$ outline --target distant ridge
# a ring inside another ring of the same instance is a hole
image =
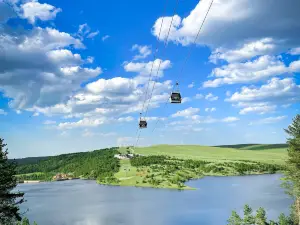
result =
[[[43,156],[41,157],[31,157],[21,158],[15,159],[16,163],[19,165],[30,164],[39,162],[39,161],[48,159],[51,156]],[[13,159],[9,159],[9,161],[13,161]]]
[[[277,149],[286,148],[289,146],[286,144],[236,144],[234,145],[224,145],[212,146],[215,147],[226,148],[230,148],[246,150],[260,150],[273,149]]]

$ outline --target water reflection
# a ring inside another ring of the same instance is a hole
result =
[[[276,218],[281,212],[288,212],[291,200],[280,187],[279,175],[262,175],[260,176],[234,177],[207,177],[203,179],[189,182],[188,185],[199,188],[195,191],[180,191],[172,190],[126,187],[118,187],[97,185],[94,181],[85,181],[77,180],[60,182],[33,184],[22,184],[18,186],[18,189],[25,192],[25,197],[28,201],[22,206],[23,210],[29,207],[30,211],[26,214],[32,220],[36,220],[39,225],[142,225],[178,225],[187,224],[194,225],[217,224],[215,225],[225,224],[233,209],[242,212],[242,208],[245,203],[249,204],[255,209],[261,206],[266,208],[268,215],[270,219]]]

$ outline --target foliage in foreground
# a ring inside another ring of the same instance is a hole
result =
[[[289,194],[295,198],[295,203],[294,207],[295,215],[294,220],[300,225],[300,114],[298,114],[293,120],[292,122],[285,131],[290,136],[287,140],[288,146],[289,144],[288,152],[288,156],[286,173],[286,177],[287,183],[286,181],[285,185],[288,189]]]
[[[17,185],[17,181],[15,177],[16,171],[16,167],[17,165],[13,162],[9,162],[7,157],[8,153],[8,149],[5,149],[6,145],[0,137],[0,201],[0,224],[9,225],[21,220],[21,216],[19,212],[19,205],[24,202],[24,193],[13,193],[12,191]]]
[[[268,221],[267,218],[266,211],[262,208],[261,207],[257,210],[255,215],[253,215],[253,210],[248,206],[250,205],[245,205],[244,208],[244,213],[243,217],[240,217],[236,211],[233,211],[231,216],[228,220],[228,225],[295,225],[295,224],[292,219],[291,216],[286,216],[282,213],[278,218],[278,221],[271,221],[273,220]]]
[[[20,220],[17,224],[18,225],[30,225],[30,223],[28,219],[29,218],[24,217],[21,222]],[[37,225],[36,221],[35,223],[34,221],[33,225]]]

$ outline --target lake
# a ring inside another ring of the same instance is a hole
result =
[[[244,204],[249,204],[254,210],[261,206],[267,209],[268,219],[275,219],[282,211],[287,215],[292,201],[290,197],[284,193],[284,189],[280,187],[280,175],[276,174],[274,175],[261,175],[245,176],[223,177],[206,177],[202,179],[188,182],[189,186],[198,188],[197,190],[189,191],[182,191],[163,189],[142,188],[110,186],[99,185],[92,181],[77,180],[34,184],[22,184],[18,185],[17,189],[24,192],[27,202],[22,205],[21,210],[29,209],[26,215],[31,221],[35,220],[40,225],[207,225],[220,225],[225,224],[230,215],[232,210],[242,211]]]

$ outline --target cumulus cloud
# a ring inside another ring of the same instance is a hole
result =
[[[16,109],[27,109],[35,106],[40,107],[52,106],[62,102],[68,100],[72,92],[79,88],[81,83],[89,78],[97,76],[102,72],[100,68],[85,68],[80,65],[83,61],[79,54],[74,54],[69,50],[64,49],[67,47],[75,47],[80,48],[84,45],[80,41],[69,34],[50,28],[42,28],[38,27],[25,32],[20,33],[16,32],[12,33],[4,32],[0,38],[0,46],[2,50],[0,53],[0,60],[6,63],[0,64],[0,87],[3,91],[5,96],[11,98],[10,106]]]
[[[218,100],[218,96],[216,96],[211,93],[210,93],[206,95],[205,98],[206,100],[210,101],[214,101]]]
[[[289,54],[294,55],[300,55],[300,47],[298,47],[291,49],[289,52]]]
[[[136,62],[138,63],[133,62],[125,63],[124,68],[126,72],[133,72],[137,73],[141,76],[149,76],[151,72],[152,76],[152,77],[159,76],[157,77],[162,77],[164,72],[164,70],[168,69],[171,67],[171,63],[170,60],[165,60],[157,59],[154,61],[150,61],[146,63],[142,62],[140,63]],[[151,70],[152,67],[152,72]]]
[[[299,45],[300,26],[298,22],[300,18],[298,11],[300,4],[299,0],[281,1],[272,2],[272,10],[269,10],[270,5],[270,1],[250,0],[233,1],[227,0],[220,0],[214,2],[203,27],[197,43],[211,46],[212,48],[223,47],[230,47],[245,43],[249,40],[260,40],[264,38],[271,37],[275,40],[282,40],[285,46]],[[197,32],[202,22],[210,4],[211,0],[201,0],[186,18],[182,18],[177,15],[174,16],[174,22],[171,29],[169,40],[184,45],[188,45],[192,43]],[[163,26],[160,40],[164,40],[167,35],[170,17],[164,17],[166,22]],[[162,17],[157,19],[153,27],[152,33],[158,38]]]
[[[242,115],[249,114],[249,113],[262,114],[260,115],[270,113],[276,112],[275,111],[277,107],[276,105],[268,103],[269,102],[256,102],[252,103],[248,102],[244,103],[245,102],[240,102],[237,104],[233,106],[240,108],[241,108],[240,112],[238,112]]]
[[[21,16],[26,19],[31,23],[34,24],[36,21],[38,19],[42,21],[54,20],[57,14],[58,13],[62,11],[61,9],[45,3],[42,4],[40,3],[36,0],[31,0],[33,1],[29,1],[21,5],[22,14]]]
[[[184,97],[183,99],[182,97],[182,103],[190,102],[191,100],[192,99],[188,97]]]
[[[216,108],[212,107],[214,108],[205,108],[205,111],[208,112],[212,112],[216,111]]]
[[[289,72],[289,68],[285,66],[285,65],[279,58],[274,56],[264,55],[255,60],[244,63],[232,63],[213,70],[211,76],[216,78],[213,80],[209,80],[203,83],[203,87],[217,87],[226,84],[249,83],[267,79],[267,78],[284,74]]]
[[[171,115],[171,117],[189,117],[193,116],[199,112],[200,110],[201,109],[197,108],[190,107],[184,110],[179,111],[174,114]]]
[[[300,85],[296,84],[293,78],[287,78],[281,79],[277,78],[273,78],[266,83],[260,87],[242,87],[240,92],[236,92],[230,97],[224,100],[235,104],[232,105],[241,109],[240,114],[256,113],[259,114],[274,113],[276,109],[278,104],[283,105],[295,103],[300,101]]]
[[[270,54],[276,51],[278,47],[278,46],[272,38],[262,38],[262,39],[250,42],[244,43],[240,48],[234,49],[218,48],[214,50],[209,58],[211,62],[215,63],[219,60],[224,60],[230,63],[237,62],[252,58],[259,55],[266,55]]]
[[[236,92],[229,98],[225,101],[234,102],[256,102],[260,101],[283,102],[294,102],[300,100],[300,85],[297,85],[292,78],[287,78],[281,79],[277,78],[273,78],[266,83],[268,84],[263,85],[259,88],[252,87],[243,87],[240,92]]]
[[[134,51],[138,51],[139,54],[138,54],[134,56],[134,60],[144,59],[149,56],[152,52],[151,50],[151,46],[144,45],[144,46],[139,45],[135,44],[136,45],[133,45],[131,50]]]
[[[60,129],[68,129],[81,128],[92,127],[96,127],[100,126],[104,124],[119,123],[130,122],[134,120],[132,117],[128,117],[112,118],[102,117],[98,117],[96,118],[84,118],[80,120],[73,122],[63,122],[58,124],[57,128]]]

